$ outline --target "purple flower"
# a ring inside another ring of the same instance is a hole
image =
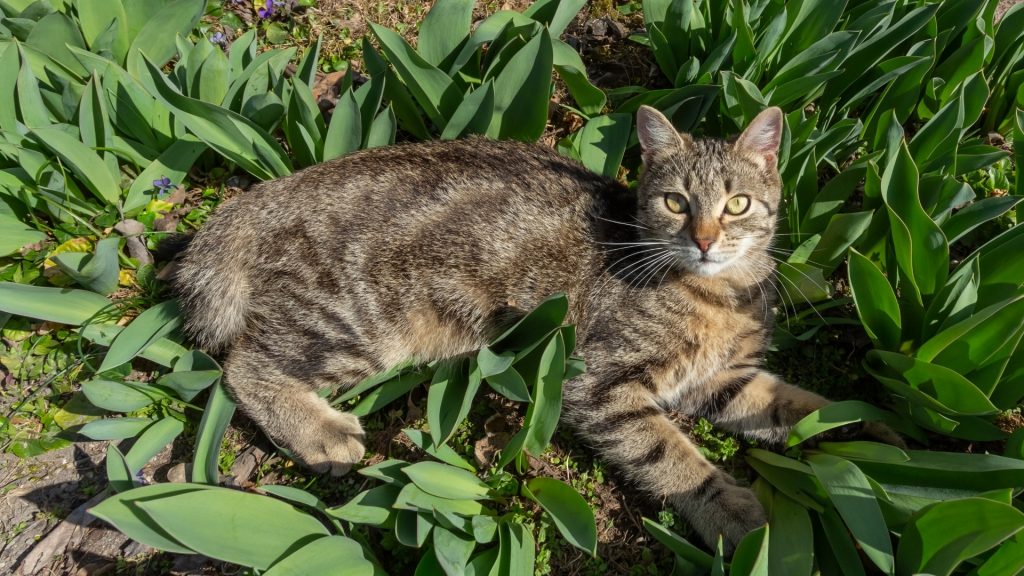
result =
[[[227,42],[227,38],[222,31],[218,31],[210,37],[210,41],[221,46],[225,46]]]
[[[163,195],[172,192],[178,187],[172,183],[169,177],[165,176],[161,178],[152,182],[153,186],[158,192],[159,195]]]
[[[274,0],[266,0],[264,7],[258,9],[257,14],[261,19],[265,19],[269,18],[274,15],[274,10],[275,4]]]

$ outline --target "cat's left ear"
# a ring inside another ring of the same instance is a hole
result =
[[[678,133],[669,119],[656,109],[646,105],[641,105],[637,113],[637,131],[644,163],[649,164],[658,157],[669,156],[683,152],[691,141],[688,135]]]
[[[783,126],[783,113],[779,107],[769,107],[758,114],[741,135],[736,142],[735,149],[748,156],[764,168],[776,166]]]

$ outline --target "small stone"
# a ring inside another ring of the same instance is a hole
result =
[[[190,472],[191,466],[184,463],[178,463],[167,470],[167,481],[174,483],[183,483],[187,481],[187,472]]]

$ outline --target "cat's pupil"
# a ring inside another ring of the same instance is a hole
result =
[[[665,201],[666,205],[671,212],[678,214],[680,214],[687,209],[687,200],[681,195],[673,193],[665,195]]]
[[[750,197],[743,195],[732,197],[727,203],[726,208],[727,212],[732,215],[740,215],[746,212],[750,204]]]

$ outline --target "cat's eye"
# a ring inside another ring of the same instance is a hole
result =
[[[749,209],[751,201],[749,196],[743,195],[738,195],[729,199],[726,204],[725,209],[726,213],[733,215],[740,215],[744,213]]]
[[[680,214],[688,210],[688,201],[684,196],[674,193],[665,194],[665,203],[667,208],[672,212],[676,214]]]

